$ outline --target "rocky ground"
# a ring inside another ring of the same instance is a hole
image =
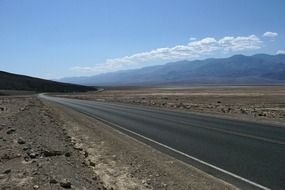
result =
[[[117,189],[122,190],[153,189],[163,190],[208,189],[214,190],[231,189],[238,189],[233,186],[203,172],[189,165],[185,164],[107,126],[99,121],[56,104],[38,99],[34,96],[20,97],[0,97],[0,119],[1,123],[0,134],[0,189],[7,189]]]
[[[222,116],[260,121],[272,121],[284,123],[285,117],[285,86],[205,86],[199,87],[181,87],[147,88],[125,88],[107,89],[98,93],[83,93],[64,95],[65,96],[81,99],[85,99],[101,101],[126,103],[140,105],[176,110],[193,112],[214,114]]]
[[[38,100],[34,97],[24,97],[15,98],[7,97],[5,98],[0,98],[0,119],[1,123],[0,128],[0,185],[1,190],[16,189],[25,189],[29,190],[34,189],[89,189],[105,189],[102,184],[99,178],[93,171],[91,167],[83,162],[85,155],[75,148],[71,138],[62,127],[63,123],[59,120],[55,120],[52,111],[45,106]]]

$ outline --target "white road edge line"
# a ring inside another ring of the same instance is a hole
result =
[[[101,118],[97,117],[96,118],[104,122],[114,126],[128,132],[138,136],[151,142],[159,145],[176,153],[180,154],[184,156],[200,163],[217,170],[221,172],[231,176],[245,182],[257,187],[264,190],[269,190],[271,189],[266,187],[249,180],[235,174],[218,167],[206,162],[180,151],[166,145],[158,142],[154,140],[137,133],[132,131],[128,129],[126,129],[118,125]]]

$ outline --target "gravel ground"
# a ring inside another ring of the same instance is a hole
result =
[[[89,189],[105,189],[99,177],[94,173],[92,168],[84,164],[84,157],[79,150],[75,149],[70,137],[62,127],[63,122],[54,119],[54,113],[40,102],[36,97],[20,97],[16,98],[8,97],[0,97],[0,104],[2,108],[0,112],[0,185],[1,189],[18,189],[20,190],[25,189],[29,190],[34,189]]]

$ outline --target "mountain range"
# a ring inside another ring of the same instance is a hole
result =
[[[65,82],[95,86],[139,85],[152,85],[175,84],[270,84],[285,84],[285,54],[272,55],[264,54],[258,54],[250,56],[240,55],[235,55],[228,58],[220,58],[216,59],[212,58],[203,60],[196,60],[192,61],[184,60],[175,62],[167,63],[163,65],[159,65],[130,70],[126,70],[102,74],[89,77],[73,77],[60,79]]]

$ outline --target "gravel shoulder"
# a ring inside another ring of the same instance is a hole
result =
[[[55,119],[54,111],[44,105],[40,100],[33,96],[27,97],[0,97],[0,104],[1,109],[0,114],[0,185],[1,189],[17,189],[21,190],[42,189],[48,189],[52,190],[57,189],[105,189],[101,180],[93,171],[91,167],[83,163],[85,158],[79,150],[74,149],[74,145],[63,126],[65,122]]]

